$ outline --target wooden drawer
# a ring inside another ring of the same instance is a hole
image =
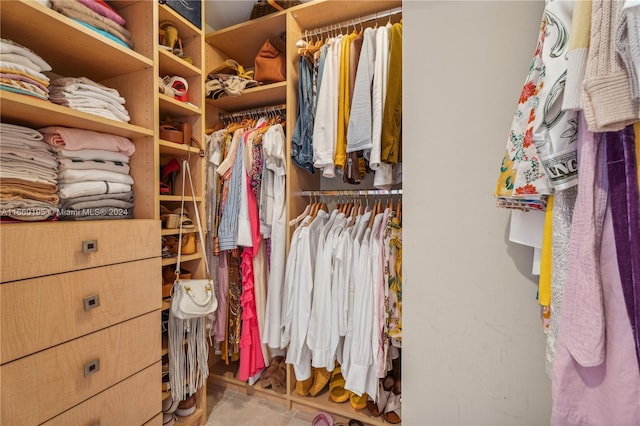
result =
[[[161,338],[160,325],[160,311],[155,311],[150,313],[71,341],[0,366],[0,424],[11,425],[39,424],[55,416],[160,360]]]
[[[163,414],[161,413],[159,414],[143,425],[145,426],[162,426],[163,424]]]
[[[108,426],[141,425],[158,415],[161,408],[161,394],[156,391],[161,381],[161,362],[156,363],[131,377],[113,386],[45,423],[46,426],[93,425]],[[160,426],[163,420],[160,416]]]
[[[30,354],[161,308],[161,257],[149,259],[13,282],[0,285],[0,365]]]
[[[135,260],[161,256],[160,229],[160,221],[147,219],[115,220],[77,222],[6,224],[0,228],[0,251],[2,255],[2,264],[0,268],[0,282],[6,282],[77,270]]]

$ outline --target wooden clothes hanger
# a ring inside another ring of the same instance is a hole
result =
[[[229,124],[227,128],[230,133],[234,133],[236,130],[241,129],[247,127],[247,123],[244,119],[240,121],[234,121]]]
[[[377,201],[374,205],[368,225],[368,227],[370,230],[373,226],[375,220],[375,216],[380,212],[381,206],[381,201]]]

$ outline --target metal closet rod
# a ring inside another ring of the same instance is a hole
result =
[[[402,7],[398,7],[393,9],[378,12],[362,17],[356,18],[346,21],[341,22],[336,24],[332,24],[322,27],[310,30],[303,31],[303,35],[309,36],[313,36],[326,33],[338,29],[343,28],[347,28],[354,25],[374,20],[381,18],[389,17],[396,14],[402,13]]]
[[[227,121],[235,119],[261,115],[267,113],[272,113],[286,111],[286,104],[280,104],[271,106],[261,107],[240,111],[228,113],[219,113],[218,117],[220,121]]]
[[[368,190],[303,190],[294,194],[298,196],[318,197],[329,196],[379,196],[402,195],[404,190],[400,189],[382,190],[384,189],[370,189]]]

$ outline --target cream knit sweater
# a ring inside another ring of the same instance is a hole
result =
[[[599,0],[593,0],[592,5],[590,44],[585,74],[583,99],[585,116],[589,131],[595,132],[614,131],[620,130],[638,120],[638,102],[631,97],[629,77],[624,63],[614,47],[616,33],[623,6],[623,1]]]

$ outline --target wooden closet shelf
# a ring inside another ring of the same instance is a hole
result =
[[[338,24],[350,20],[357,20],[358,18],[373,14],[377,12],[379,16],[378,20],[380,25],[386,24],[386,17],[384,12],[402,6],[402,0],[351,1],[321,0],[317,0],[313,2],[296,8],[296,10],[291,12],[294,18],[302,30],[311,30],[333,24]],[[335,13],[337,8],[339,8],[339,12]]]
[[[52,66],[54,73],[64,76],[87,76],[93,80],[97,81],[138,71],[153,68],[153,60],[117,43],[74,21],[34,1],[0,1],[0,25],[2,29],[2,37],[18,41],[39,55]]]
[[[206,99],[206,103],[221,109],[227,112],[235,112],[258,107],[286,103],[286,81],[247,89],[239,96],[224,96],[216,100],[209,98]]]
[[[2,95],[0,99],[0,105],[3,121],[34,128],[40,128],[48,126],[62,126],[78,128],[117,135],[133,139],[141,137],[153,136],[154,132],[152,130],[131,124],[108,119],[96,115],[83,112],[29,96],[5,91],[1,91]]]
[[[163,154],[168,154],[181,156],[185,155],[190,152],[195,155],[199,155],[200,149],[192,146],[182,144],[178,144],[173,142],[163,140],[159,140],[160,152]]]
[[[359,420],[368,425],[388,425],[382,417],[375,417],[366,407],[362,410],[357,410],[352,407],[348,401],[344,403],[336,403],[329,398],[329,392],[327,387],[322,393],[315,397],[305,397],[297,394],[295,390],[291,393],[290,397],[293,404],[293,408],[297,408],[308,407],[314,410],[326,411],[333,414],[349,419],[354,419]]]
[[[181,196],[179,195],[160,195],[159,197],[159,201],[162,202],[180,202],[181,200]],[[192,203],[191,198],[191,194],[187,194],[186,196],[185,203],[190,202],[188,203]],[[202,202],[205,198],[202,196],[196,196],[196,202]]]
[[[161,356],[164,356],[168,354],[168,335],[165,333],[164,332],[162,336],[161,351]]]
[[[194,253],[196,254],[188,255],[181,255],[181,262],[185,262],[202,258],[201,254],[199,253]],[[163,258],[162,261],[162,266],[172,265],[177,263],[177,256],[175,257],[167,258]]]
[[[247,382],[239,380],[236,377],[238,366],[238,362],[233,362],[229,365],[226,365],[223,360],[219,360],[214,365],[210,367],[210,377],[216,382],[221,382],[225,385],[230,385],[235,389],[243,392],[249,395],[254,394],[258,394],[263,398],[283,403],[287,400],[287,395],[278,393],[269,388],[262,388],[258,381],[253,385],[249,385]]]
[[[238,367],[239,363],[237,361],[227,365],[223,360],[219,359],[210,367],[210,374],[223,379],[227,382],[242,385],[246,385],[246,382],[236,379],[236,374]]]
[[[190,104],[173,99],[163,94],[159,94],[160,108],[161,114],[168,114],[174,117],[179,117],[192,115],[196,114],[198,115],[202,113],[201,109],[197,106],[193,104]]]
[[[195,66],[186,62],[175,55],[163,49],[158,49],[159,59],[159,66],[161,77],[168,75],[174,76],[175,75],[185,78],[192,77],[196,77],[201,75],[201,70]]]
[[[162,229],[161,234],[161,235],[165,236],[166,235],[178,235],[179,233],[179,228],[175,228],[177,229]],[[197,229],[183,229],[183,234],[192,233],[198,232],[197,231]]]
[[[227,57],[236,61],[246,68],[253,68],[256,54],[262,45],[267,39],[276,38],[286,29],[286,15],[287,11],[285,10],[244,22],[216,31],[209,33],[205,36],[205,41],[210,45],[216,48]]]

